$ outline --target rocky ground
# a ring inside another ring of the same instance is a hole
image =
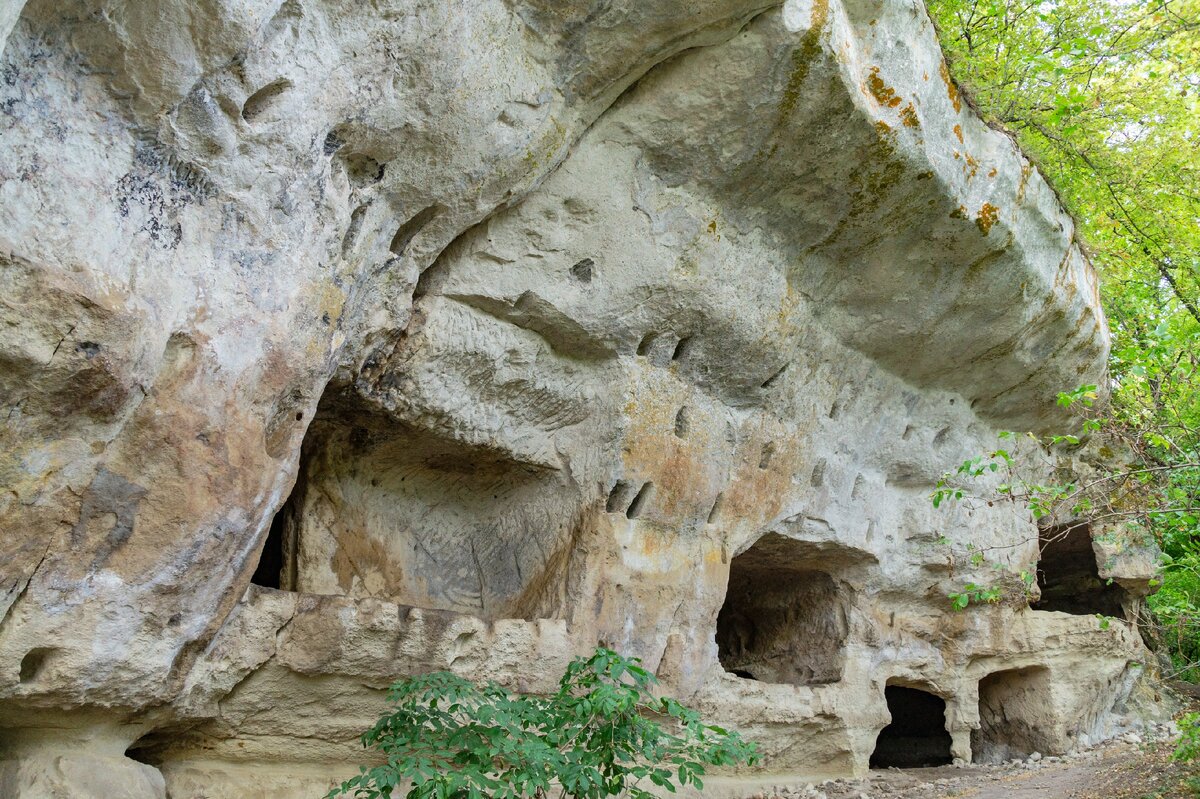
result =
[[[1001,765],[958,765],[933,768],[875,770],[867,779],[830,781],[817,785],[781,786],[770,796],[800,799],[1192,799],[1200,796],[1200,766],[1174,763],[1169,759],[1174,747],[1173,729],[1165,726],[1152,730],[1144,737],[1132,734],[1089,751],[1061,757],[1042,757],[1039,753],[1024,761],[1014,761]]]

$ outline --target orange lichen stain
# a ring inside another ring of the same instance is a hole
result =
[[[947,64],[943,61],[939,66],[940,75],[947,88],[947,93],[956,112],[960,112],[962,104],[961,95],[958,88],[954,83],[950,75]]]
[[[880,136],[891,134],[892,130],[891,126],[883,121],[876,121],[875,127]]]
[[[812,63],[819,54],[821,35],[828,17],[829,0],[815,0],[811,14],[810,28],[803,36],[799,44],[791,53],[792,69],[779,104],[775,129],[780,129],[790,116],[798,102],[801,87],[807,77]],[[768,155],[773,155],[778,146],[776,142]]]
[[[714,489],[703,477],[709,474],[713,443],[707,433],[711,426],[705,423],[703,404],[697,404],[672,380],[664,381],[656,374],[639,381],[637,389],[626,408],[628,423],[627,445],[621,453],[627,480],[639,484],[651,481],[653,488],[639,522],[642,527],[657,520],[669,525],[709,510]],[[679,409],[687,405],[690,430],[683,439],[676,434]],[[649,547],[666,546],[660,539],[643,545],[642,555],[654,555]]]
[[[965,159],[967,168],[967,178],[970,179],[974,178],[978,172],[979,164],[978,160],[968,154]]]
[[[960,143],[960,144],[964,142],[964,139],[961,124],[957,124],[953,126],[953,131]]]
[[[902,123],[905,127],[914,128],[920,128],[920,123],[912,103],[910,101],[900,112]]]
[[[662,540],[661,536],[656,534],[654,528],[647,526],[644,530],[641,539],[641,547],[643,555],[652,557],[658,555],[663,549],[666,542]]]
[[[998,172],[997,168],[993,167],[988,173],[987,177],[992,178],[996,177],[996,176]]]
[[[774,455],[773,465],[778,464],[778,468],[762,469],[758,467],[762,442],[754,442],[760,445],[752,449],[735,470],[724,496],[724,515],[741,520],[765,520],[776,516],[782,508],[798,457],[791,442],[781,442]]]
[[[929,77],[928,72],[923,72],[923,76],[922,77],[924,81],[928,81]]]
[[[887,86],[879,74],[879,67],[871,67],[871,74],[868,78],[867,83],[868,89],[871,94],[880,104],[891,108],[895,108],[901,104],[902,99],[895,91],[892,87]]]
[[[968,215],[968,211],[966,207],[961,205],[956,209],[950,212],[950,218],[961,219],[965,219]]]
[[[1022,166],[1021,171],[1021,175],[1018,186],[1016,201],[1019,203],[1023,202],[1025,197],[1029,178],[1033,173],[1033,165],[1026,161]]]
[[[956,160],[960,159],[962,157],[960,152],[956,150],[955,149],[953,156]]]
[[[981,208],[976,218],[976,225],[984,236],[987,236],[992,228],[998,220],[999,209],[989,203],[985,202]]]

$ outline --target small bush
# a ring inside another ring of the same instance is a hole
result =
[[[1172,759],[1178,762],[1194,762],[1200,755],[1200,713],[1189,713],[1179,719],[1180,736],[1175,749],[1172,755]]]
[[[1148,622],[1171,659],[1174,670],[1169,676],[1192,682],[1200,682],[1200,547],[1190,541],[1168,540],[1161,586],[1157,593],[1148,598],[1148,604],[1154,615]]]
[[[407,799],[461,799],[545,797],[552,788],[567,796],[591,799],[622,794],[638,799],[654,799],[645,782],[674,793],[677,784],[701,787],[705,767],[756,761],[756,748],[736,734],[702,722],[697,713],[668,698],[656,698],[650,692],[657,680],[638,663],[601,647],[589,658],[578,658],[569,665],[556,692],[548,696],[517,695],[495,683],[478,686],[444,671],[395,682],[387,694],[392,709],[361,737],[364,746],[385,754],[387,763],[366,769],[328,794],[327,799],[344,796],[366,799],[391,796],[408,780]]]

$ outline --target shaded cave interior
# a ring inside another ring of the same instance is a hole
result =
[[[1035,666],[1026,668],[1001,670],[987,675],[979,682],[979,707],[980,727],[971,731],[972,760],[977,763],[998,764],[1014,758],[1024,759],[1033,753],[1053,753],[1054,749],[1050,734],[1054,721],[1050,692],[1050,672],[1046,667]]]
[[[907,686],[890,684],[885,686],[885,697],[891,720],[879,733],[870,760],[870,768],[914,768],[946,765],[952,762],[952,739],[946,727],[946,703],[943,698],[924,690]]]
[[[299,478],[291,493],[273,517],[259,560],[251,580],[252,584],[269,588],[294,592],[296,582],[294,568],[296,561],[295,545],[296,541],[296,509],[302,504],[297,495],[302,486]]]
[[[1042,528],[1039,535],[1040,557],[1037,572],[1037,581],[1041,593],[1039,599],[1029,605],[1033,610],[1062,612],[1078,615],[1102,615],[1124,619],[1128,593],[1121,586],[1100,576],[1090,525],[1080,522],[1059,525],[1049,525]]]
[[[402,605],[466,613],[483,619],[562,617],[568,560],[580,521],[575,498],[547,467],[517,461],[502,451],[476,446],[398,421],[349,391],[326,391],[302,444],[296,484],[273,518],[251,582],[262,587],[306,593],[382,599]]]
[[[719,660],[724,670],[744,679],[799,685],[829,684],[841,679],[845,659],[849,599],[846,588],[821,564],[823,559],[814,556],[808,544],[769,532],[730,561],[729,581],[725,601],[717,616],[716,635]]]

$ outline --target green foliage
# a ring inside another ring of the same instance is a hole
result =
[[[931,0],[929,8],[940,29],[953,72],[985,117],[1015,132],[1066,201],[1104,274],[1107,308],[1117,322],[1117,350],[1134,343],[1133,359],[1147,368],[1145,347],[1136,344],[1137,337],[1164,324],[1163,335],[1195,337],[1195,314],[1200,227],[1196,225],[1197,74],[1200,70],[1200,51],[1195,33],[1200,7],[1196,0],[1131,0],[1119,3],[1095,3],[1088,0]]]
[[[998,587],[987,587],[978,585],[974,583],[967,583],[960,592],[947,594],[947,596],[951,603],[952,608],[957,611],[965,610],[972,603],[979,604],[999,602],[1002,596],[1002,590]]]
[[[1172,755],[1172,759],[1178,762],[1192,762],[1200,758],[1200,713],[1188,713],[1179,719],[1180,735],[1176,748]]]
[[[1176,676],[1194,682],[1200,682],[1200,640],[1200,545],[1193,541],[1176,542],[1165,555],[1163,580],[1158,592],[1149,599],[1159,623],[1159,635],[1173,662]]]
[[[1002,467],[1012,467],[1014,460],[1006,449],[998,449],[987,455],[969,459],[960,464],[955,473],[945,473],[939,480],[931,497],[934,507],[938,508],[947,500],[962,500],[965,492],[957,483],[958,477],[977,478],[997,471]]]
[[[1006,498],[1021,500],[1036,521],[1068,507],[1073,515],[1079,515],[1090,507],[1090,498],[1081,493],[1079,486],[1073,482],[1044,484],[1028,480],[1019,473],[1016,460],[1008,449],[998,448],[990,453],[966,460],[953,473],[947,472],[937,482],[930,498],[934,507],[939,509],[945,502],[962,500],[970,494],[967,488],[973,481],[998,473],[1007,480],[995,486],[995,491]],[[1053,435],[1040,438],[1032,433],[1027,433],[1023,436],[1048,448],[1062,444],[1076,445],[1080,443],[1075,435]],[[1000,439],[1014,437],[1012,432],[1001,432]],[[1083,388],[1095,390],[1094,385]],[[1060,398],[1071,395],[1059,394]]]
[[[1103,391],[1090,385],[1059,396],[1059,405],[1081,411],[1083,436],[1100,431],[1128,463],[1087,486],[1030,485],[1011,479],[999,493],[1024,500],[1035,517],[1077,517],[1122,526],[1130,540],[1151,536],[1168,555],[1162,588],[1150,601],[1163,640],[1183,677],[1200,681],[1200,554],[1195,550],[1200,528],[1200,266],[1200,0],[1129,0],[1095,3],[1088,0],[928,0],[953,76],[986,120],[1013,133],[1073,213],[1079,237],[1101,276],[1101,299],[1113,332],[1109,379]],[[935,504],[968,498],[964,487],[946,482],[934,491]],[[1081,438],[1063,434],[1042,442],[1049,446],[1074,446]],[[1101,394],[1112,400],[1100,409]]]
[[[1098,387],[1095,385],[1083,385],[1069,392],[1059,392],[1057,399],[1058,406],[1069,407],[1078,403],[1088,408],[1092,408],[1097,397],[1097,391]]]
[[[545,796],[554,788],[566,796],[591,798],[624,795],[638,799],[654,798],[643,783],[674,793],[677,784],[701,789],[706,767],[756,761],[756,748],[736,734],[702,722],[698,715],[672,699],[654,697],[651,692],[657,680],[637,661],[600,647],[590,658],[578,658],[569,665],[556,692],[548,696],[518,695],[494,683],[478,686],[445,671],[398,681],[387,692],[392,709],[362,736],[363,745],[386,756],[385,764],[366,769],[329,793],[327,799],[344,795],[362,799],[390,797],[409,779],[407,799],[471,799]]]

